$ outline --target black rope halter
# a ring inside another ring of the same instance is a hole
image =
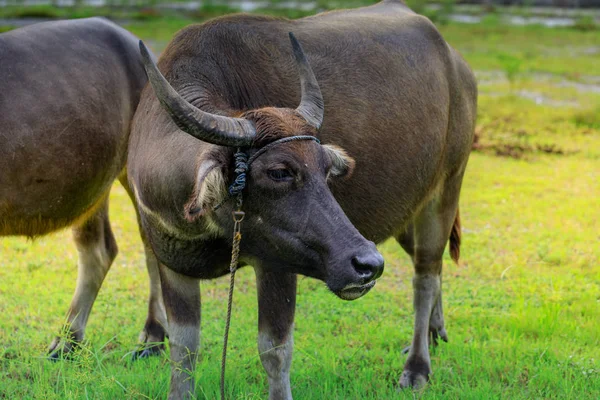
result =
[[[306,135],[297,135],[295,136],[287,137],[276,140],[257,150],[250,158],[246,151],[239,147],[234,155],[235,171],[234,169],[235,177],[233,182],[228,189],[228,196],[213,208],[213,210],[217,210],[226,202],[231,198],[241,195],[247,184],[247,174],[251,165],[258,157],[277,145],[288,142],[303,140],[313,140],[320,144],[320,140],[314,136]]]

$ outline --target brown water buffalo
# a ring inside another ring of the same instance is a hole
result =
[[[79,256],[77,286],[68,313],[65,336],[56,338],[50,348],[50,358],[57,358],[82,340],[87,320],[96,296],[117,252],[117,247],[108,218],[108,195],[113,182],[118,178],[127,186],[125,167],[130,126],[143,87],[147,81],[138,50],[138,39],[123,29],[104,19],[94,18],[80,20],[52,22],[33,25],[0,35],[0,236],[13,235],[40,236],[71,225]],[[160,292],[157,265],[151,250],[147,248],[146,254],[151,283],[149,314],[142,336],[144,342],[163,342],[166,320]],[[138,354],[145,355],[158,348],[151,347]]]
[[[144,61],[152,85],[144,90],[133,124],[129,150],[128,175],[140,209],[142,226],[157,256],[169,327],[172,368],[170,398],[187,398],[194,393],[193,375],[199,339],[200,309],[199,281],[228,274],[235,201],[227,199],[227,186],[234,178],[234,151],[238,147],[253,159],[246,177],[240,260],[255,267],[258,288],[260,357],[268,375],[270,399],[291,399],[290,373],[297,273],[323,280],[332,292],[344,299],[355,299],[368,292],[383,269],[383,260],[374,245],[393,235],[411,256],[415,267],[414,288],[415,334],[400,381],[402,388],[424,385],[431,371],[428,340],[447,339],[442,312],[441,285],[442,254],[449,241],[452,258],[458,260],[460,243],[459,192],[473,138],[477,94],[474,76],[462,58],[445,42],[432,23],[397,1],[388,0],[370,7],[326,13],[294,21],[250,15],[229,16],[185,28],[176,35],[163,54],[157,68],[147,56]],[[282,140],[299,135],[318,136],[322,144],[312,140]],[[304,49],[293,38],[291,47],[287,34],[292,31]]]

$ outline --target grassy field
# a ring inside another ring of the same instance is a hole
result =
[[[400,352],[410,342],[413,320],[410,260],[392,240],[379,246],[386,259],[386,272],[373,291],[355,302],[342,302],[329,293],[322,283],[309,279],[300,279],[291,385],[296,399],[600,399],[600,120],[599,38],[597,33],[563,29],[505,27],[497,24],[471,26],[451,24],[440,27],[447,40],[463,54],[477,72],[481,89],[477,149],[472,155],[463,186],[461,209],[464,231],[461,263],[457,266],[446,260],[444,286],[446,323],[451,342],[442,344],[431,354],[434,371],[430,385],[421,392],[395,390],[405,358]],[[73,361],[52,363],[44,359],[45,349],[60,326],[74,289],[76,274],[76,252],[66,231],[31,242],[21,238],[2,238],[0,246],[0,398],[72,399],[165,398],[170,370],[166,356],[131,363],[130,357],[146,314],[147,277],[132,208],[122,187],[114,186],[110,214],[121,251],[96,301],[87,330],[87,341]],[[226,385],[232,399],[263,399],[267,394],[266,380],[256,349],[256,293],[252,269],[246,267],[237,276]],[[217,399],[228,279],[203,282],[202,350],[197,371],[198,399]],[[174,31],[190,22],[176,18],[161,22],[132,22],[128,27],[160,52]]]

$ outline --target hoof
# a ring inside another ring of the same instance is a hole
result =
[[[135,361],[139,359],[149,358],[150,357],[159,355],[164,352],[164,344],[156,344],[149,346],[144,346],[132,353],[132,361]]]
[[[51,351],[53,352],[49,352],[47,358],[51,361],[55,362],[62,361],[70,361],[74,359],[75,355],[75,350],[76,349],[72,348],[68,351],[65,350],[61,348],[62,349]]]
[[[67,359],[68,357],[68,353],[66,354],[61,351],[54,351],[48,354],[48,359],[51,361],[56,362]]]
[[[67,360],[71,360],[78,346],[78,342],[71,340],[57,338],[53,342],[50,347],[48,351],[48,359],[52,361]]]
[[[401,389],[406,389],[411,388],[416,390],[421,389],[426,386],[428,381],[428,377],[419,373],[404,370],[399,380],[399,385]]]
[[[426,361],[420,357],[416,356],[409,356],[399,381],[399,385],[402,389],[406,388],[421,389],[427,384],[431,370],[429,362]]]

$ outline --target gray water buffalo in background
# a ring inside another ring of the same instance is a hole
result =
[[[57,337],[51,345],[50,356],[55,358],[72,350],[73,344],[81,342],[90,311],[106,274],[118,251],[108,218],[108,195],[114,181],[119,178],[128,191],[125,166],[131,121],[147,78],[140,58],[137,39],[127,31],[104,19],[93,18],[78,20],[42,23],[0,34],[0,236],[17,235],[35,237],[71,226],[79,255],[77,286],[67,317],[66,338]],[[141,341],[150,343],[163,341],[166,320],[162,303],[156,259],[146,245],[146,257],[151,283],[149,312]],[[140,354],[144,355],[157,348],[151,348]]]
[[[415,326],[412,342],[399,386],[422,386],[432,372],[428,345],[439,337],[447,340],[442,310],[441,276],[443,251],[449,241],[451,258],[458,260],[460,242],[459,191],[473,140],[477,97],[475,78],[466,63],[444,40],[429,19],[415,14],[399,1],[388,0],[366,8],[332,12],[293,21],[278,18],[244,15],[227,16],[181,30],[165,50],[157,68],[147,56],[144,61],[152,84],[145,89],[133,122],[128,159],[128,175],[140,210],[142,226],[158,259],[173,365],[169,398],[189,398],[194,392],[193,374],[199,340],[200,310],[199,280],[227,275],[232,243],[234,199],[227,200],[227,187],[234,177],[234,154],[238,146],[252,158],[244,191],[241,260],[255,267],[258,289],[260,358],[268,375],[270,399],[291,399],[290,377],[297,273],[323,280],[334,294],[349,301],[365,294],[383,270],[383,260],[373,245],[393,236],[412,258],[415,267],[414,288]],[[314,135],[321,140],[280,141],[296,135]],[[291,47],[287,32],[293,32],[304,49],[292,39]]]

